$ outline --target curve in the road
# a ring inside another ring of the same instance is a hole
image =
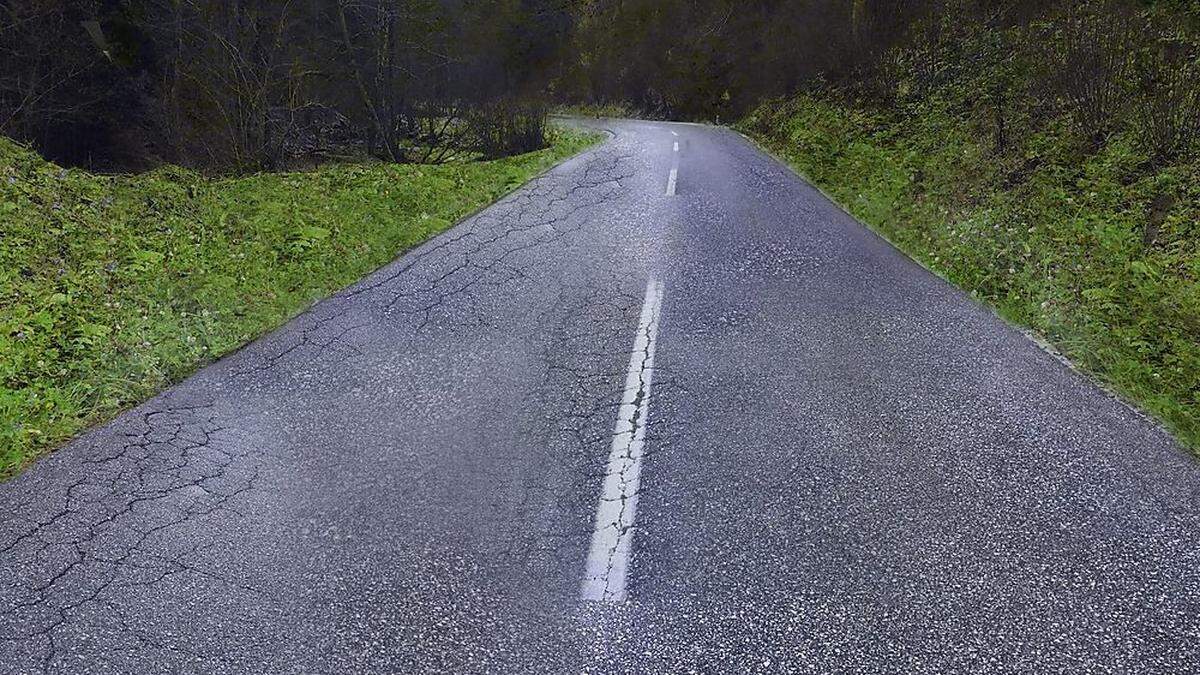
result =
[[[0,490],[0,671],[136,672],[575,671],[1040,671],[1189,672],[1200,662],[1200,469],[1169,435],[1041,350],[1021,334],[875,237],[791,173],[730,131],[691,125],[606,120],[613,137],[314,308],[285,327],[43,460]]]

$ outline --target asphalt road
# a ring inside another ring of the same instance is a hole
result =
[[[1166,433],[876,237],[787,170],[730,131],[687,125],[598,121],[613,137],[264,338],[40,462],[0,491],[0,672],[553,672],[557,671],[1186,672],[1200,669],[1200,467]]]

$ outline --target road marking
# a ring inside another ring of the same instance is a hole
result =
[[[673,146],[674,153],[679,151],[679,143],[677,142],[675,142]]]
[[[649,399],[663,292],[663,286],[652,277],[648,284],[630,361],[625,387],[614,430],[609,459],[596,514],[592,539],[581,589],[582,600],[620,602],[626,598],[626,579],[632,547]]]
[[[672,130],[672,131],[669,132],[674,136],[678,136],[677,132],[676,132]]]
[[[676,188],[678,169],[673,167],[670,171],[668,183],[666,191],[666,196],[674,196],[676,193]]]

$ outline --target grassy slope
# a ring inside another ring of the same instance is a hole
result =
[[[588,145],[593,139],[565,133],[547,150],[497,161],[436,166],[355,165],[333,166],[310,172],[212,180],[174,167],[134,177],[102,177],[57,167],[0,137],[0,479],[11,476],[30,461],[86,427],[146,398],[212,360],[278,326],[316,300],[348,284]]]
[[[1033,134],[1021,146],[995,157],[986,131],[933,105],[907,116],[868,112],[830,98],[806,96],[766,105],[743,122],[741,127],[827,192],[844,207],[921,262],[998,310],[1008,320],[1035,329],[1077,364],[1167,423],[1185,444],[1200,449],[1200,162],[1152,168],[1131,138],[1116,138],[1096,154],[1085,153],[1053,126]],[[1161,193],[1178,197],[1152,246],[1142,244],[1148,204]]]

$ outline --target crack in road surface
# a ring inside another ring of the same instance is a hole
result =
[[[662,125],[612,121],[613,137],[304,313],[291,323],[54,453],[0,488],[0,672],[667,672],[753,666],[772,671],[1053,671],[1191,672],[1199,662],[1200,472],[1163,431],[1135,415],[870,233],[792,174],[727,130],[679,126],[679,153]],[[664,197],[663,183],[685,149],[690,163],[683,197]],[[669,277],[673,311],[661,332],[663,284]]]
[[[626,598],[626,581],[631,555],[649,402],[663,291],[661,283],[652,278],[648,283],[642,312],[631,356],[623,400],[618,412],[607,469],[603,480],[581,592],[583,600],[620,602]]]
[[[226,548],[244,523],[271,532],[258,505],[292,498],[280,481],[307,452],[304,445],[281,444],[271,416],[282,423],[313,409],[303,401],[325,387],[336,386],[346,373],[346,357],[377,358],[379,354],[432,352],[419,339],[431,329],[486,330],[511,299],[531,288],[560,288],[568,296],[590,287],[587,275],[565,283],[566,275],[545,261],[554,249],[559,265],[579,264],[561,252],[589,248],[598,234],[594,212],[630,191],[628,181],[642,171],[631,143],[610,142],[560,166],[349,288],[321,302],[287,326],[227,358],[183,384],[68,446],[9,484],[1,486],[0,559],[6,579],[0,587],[0,672],[8,672],[5,663],[56,671],[86,653],[91,663],[114,663],[151,653],[164,664],[190,652],[186,631],[168,630],[146,608],[186,588],[192,597],[227,595],[232,605],[243,602],[267,615],[280,612],[286,596],[252,598],[278,582],[269,571],[247,564],[227,565],[237,548]],[[226,659],[219,651],[204,650],[194,660]],[[271,410],[275,401],[293,400],[292,411]],[[622,278],[624,270],[613,269],[610,278]]]
[[[634,175],[629,153],[610,148],[598,152],[565,184],[561,175],[547,174],[534,179],[529,184],[357,284],[316,304],[310,311],[297,319],[300,328],[285,335],[272,336],[252,348],[253,359],[237,368],[235,375],[242,376],[274,370],[282,363],[289,365],[318,357],[335,346],[359,357],[363,349],[348,338],[381,321],[412,317],[418,322],[410,329],[413,336],[426,330],[438,318],[456,321],[464,328],[482,326],[487,314],[474,306],[457,313],[449,304],[460,297],[469,305],[477,301],[470,292],[479,288],[502,291],[514,281],[529,281],[524,259],[588,227],[590,221],[574,217],[580,212],[602,205],[624,189],[623,182]],[[347,313],[372,315],[347,326]],[[336,333],[325,338],[319,335],[330,325]],[[282,339],[291,343],[273,345]]]

